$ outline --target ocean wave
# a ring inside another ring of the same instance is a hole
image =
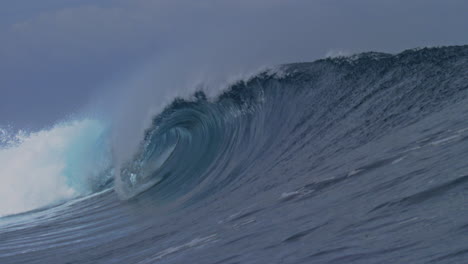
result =
[[[100,121],[86,119],[64,123],[36,133],[14,134],[3,132],[3,146],[0,150],[0,196],[0,214],[10,214],[42,207],[26,213],[0,218],[0,262],[50,263],[67,261],[71,263],[153,263],[186,263],[188,258],[203,263],[267,263],[281,259],[286,263],[400,262],[409,263],[445,262],[462,263],[466,258],[466,209],[468,121],[468,45],[410,50],[398,54],[368,53],[347,57],[328,58],[309,63],[286,64],[234,83],[217,96],[209,97],[202,89],[190,96],[175,99],[153,118],[152,122],[138,138],[139,148],[124,161],[115,158],[115,145],[126,142],[111,140],[114,127]],[[41,207],[78,196],[83,197],[55,206]]]
[[[459,55],[467,52],[465,47],[451,47],[447,48],[415,49],[395,55],[371,52],[345,57],[329,58],[311,63],[283,65],[272,70],[266,70],[246,80],[238,81],[217,97],[209,99],[202,90],[187,99],[177,98],[153,119],[152,125],[147,129],[137,154],[131,160],[122,166],[117,178],[118,192],[124,199],[128,199],[156,185],[159,193],[166,197],[189,192],[215,171],[223,175],[209,181],[220,182],[223,177],[231,178],[229,168],[253,163],[270,148],[275,148],[278,139],[291,139],[295,137],[321,138],[321,142],[316,145],[323,150],[340,146],[346,139],[346,144],[361,145],[387,133],[389,129],[396,129],[417,121],[449,104],[463,99],[461,92],[467,89],[466,85],[460,85],[466,78],[463,73],[466,68],[457,66],[465,57]],[[288,151],[297,147],[293,144],[288,147]],[[443,82],[450,79],[450,83]]]

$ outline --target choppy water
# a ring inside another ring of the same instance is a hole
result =
[[[468,263],[468,46],[411,50],[395,55],[372,53],[281,66],[277,71],[268,71],[234,85],[216,99],[207,99],[201,91],[189,99],[177,99],[155,118],[153,125],[142,139],[140,150],[131,162],[118,169],[107,168],[107,173],[117,178],[113,181],[91,181],[99,191],[58,205],[0,218],[0,263],[303,263]]]

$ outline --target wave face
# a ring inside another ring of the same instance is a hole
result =
[[[216,98],[210,99],[201,91],[188,98],[177,98],[157,116],[142,138],[139,149],[131,161],[117,166],[108,163],[108,151],[80,156],[91,159],[72,163],[80,168],[76,173],[91,169],[100,180],[79,192],[100,191],[59,205],[26,213],[0,218],[0,263],[136,263],[186,263],[195,259],[197,263],[274,263],[280,259],[285,263],[463,263],[468,254],[466,196],[468,177],[468,46],[407,50],[401,54],[366,53],[348,57],[328,58],[311,63],[289,64],[236,83]],[[63,171],[46,173],[39,179],[49,179],[59,186],[52,201],[72,195],[71,184],[63,184]],[[99,130],[91,136],[92,149],[107,150],[104,130]],[[29,144],[22,142],[15,146],[1,151],[0,155],[9,156],[23,151],[18,149]],[[67,131],[66,146],[77,144],[74,136]],[[42,160],[32,161],[26,157],[22,164],[48,164]],[[58,153],[77,153],[63,146]],[[18,183],[32,176],[19,176]],[[109,184],[109,174],[116,179]],[[29,135],[34,140],[42,135]]]

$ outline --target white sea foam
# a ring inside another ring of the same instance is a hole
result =
[[[435,146],[445,143],[446,143],[459,138],[461,136],[459,135],[455,135],[445,138],[435,141],[431,142],[430,145]]]
[[[9,142],[0,147],[0,216],[18,213],[34,209],[75,197],[91,191],[91,185],[95,178],[101,176],[103,171],[110,167],[110,159],[108,149],[104,139],[106,129],[104,125],[94,120],[80,120],[61,124],[49,129],[32,133],[20,132],[12,135],[5,132],[1,133],[2,141]]]

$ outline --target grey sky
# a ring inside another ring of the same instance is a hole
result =
[[[0,125],[10,125],[21,128],[36,128],[48,125],[71,114],[82,111],[96,100],[105,101],[114,90],[123,93],[133,101],[148,100],[139,106],[146,109],[149,105],[148,90],[152,90],[152,96],[177,84],[165,85],[169,81],[159,82],[157,76],[174,80],[185,79],[170,75],[189,74],[204,68],[203,77],[211,71],[215,74],[237,73],[264,65],[301,61],[311,61],[331,52],[343,52],[350,53],[371,50],[393,52],[421,46],[468,44],[468,15],[468,1],[460,0],[360,0],[356,1],[346,0],[246,0],[242,1],[146,0],[16,0],[0,2]],[[145,65],[152,65],[160,75],[151,70],[145,74],[138,73],[142,69],[147,69]],[[149,80],[143,81],[148,75],[153,75]],[[160,71],[166,62],[168,68]],[[179,68],[181,73],[174,73]]]

